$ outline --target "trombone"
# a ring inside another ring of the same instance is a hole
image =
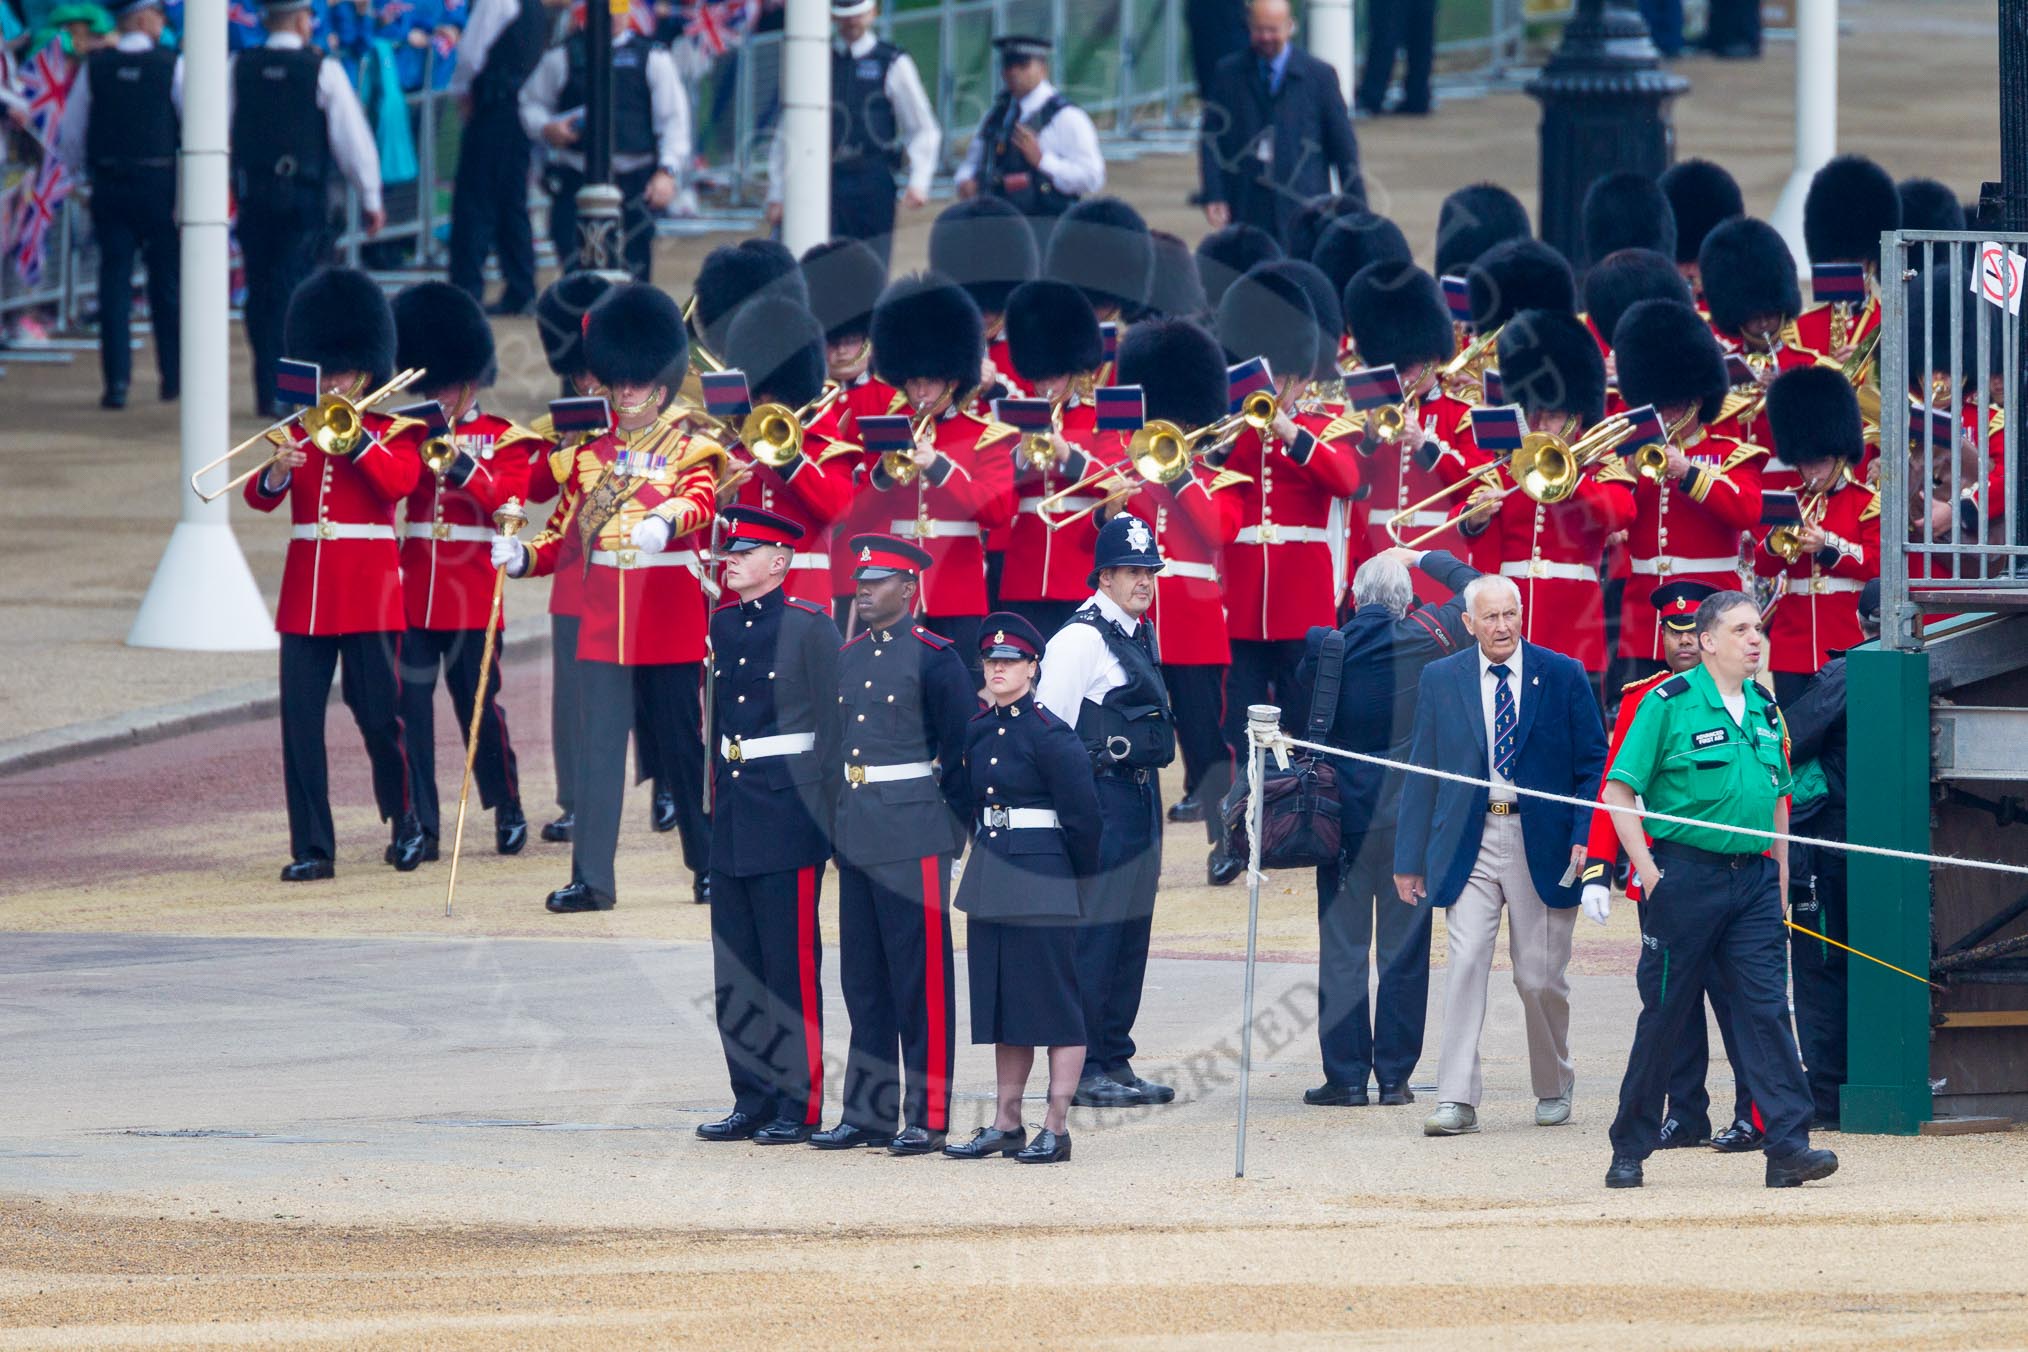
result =
[[[1478,334],[1469,345],[1443,366],[1439,373],[1440,385],[1455,397],[1465,398],[1469,395],[1474,400],[1483,381],[1483,371],[1489,360],[1495,355],[1498,338],[1504,324]]]
[[[794,410],[778,402],[768,402],[753,407],[738,427],[738,439],[756,462],[778,470],[790,465],[801,455],[807,428],[833,406],[845,391],[842,384],[829,381],[816,399]]]
[[[1173,422],[1159,419],[1147,422],[1133,434],[1128,447],[1128,466],[1106,466],[1069,487],[1047,496],[1036,506],[1037,515],[1052,532],[1075,523],[1108,505],[1126,498],[1136,487],[1122,470],[1129,469],[1147,483],[1169,486],[1187,475],[1192,465],[1194,442],[1210,434],[1217,424],[1190,434]],[[1053,517],[1051,513],[1061,508],[1078,490],[1103,483],[1110,484],[1105,496],[1067,516]]]
[[[274,464],[294,446],[290,444],[279,447],[264,461],[208,493],[197,486],[200,477],[230,462],[235,456],[299,420],[313,445],[330,456],[349,456],[365,432],[361,415],[375,405],[412,384],[424,374],[423,368],[412,368],[398,373],[381,387],[357,402],[336,392],[323,395],[314,406],[281,419],[237,445],[223,455],[194,472],[189,479],[192,490],[206,504],[227,495]]]
[[[1412,550],[1464,519],[1474,509],[1501,502],[1518,491],[1540,505],[1563,503],[1575,494],[1584,472],[1608,458],[1631,436],[1635,426],[1626,414],[1617,414],[1600,422],[1572,443],[1547,432],[1528,432],[1521,446],[1504,465],[1513,483],[1474,503],[1462,514],[1402,544]],[[1396,517],[1406,516],[1444,495],[1439,494]],[[1492,488],[1490,479],[1477,487]],[[1390,534],[1395,533],[1393,521],[1389,523]],[[1451,492],[1463,484],[1450,485]]]

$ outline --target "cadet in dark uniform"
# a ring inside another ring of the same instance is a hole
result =
[[[1741,1067],[1765,1121],[1766,1185],[1786,1188],[1831,1175],[1839,1164],[1833,1152],[1810,1148],[1811,1098],[1788,1019],[1782,898],[1787,884],[1788,846],[1763,832],[1786,832],[1791,784],[1782,714],[1750,677],[1761,665],[1765,643],[1755,602],[1739,591],[1720,591],[1700,603],[1697,629],[1703,664],[1661,683],[1640,705],[1606,777],[1602,798],[1610,806],[1633,807],[1638,794],[1648,810],[1714,823],[1692,827],[1615,812],[1614,828],[1639,877],[1647,904],[1637,979],[1643,1002],[1610,1136],[1614,1155],[1605,1181],[1610,1188],[1640,1187],[1643,1161],[1658,1145],[1663,1099],[1677,1043],[1691,1014],[1701,1015],[1706,976],[1712,974],[1729,989]]]
[[[1006,199],[1035,224],[1039,238],[1046,239],[1050,225],[1075,199],[1103,190],[1106,169],[1095,128],[1088,114],[1073,104],[1048,78],[1052,44],[1044,37],[1007,34],[992,39],[999,57],[1003,88],[983,119],[953,179],[960,199],[982,194]]]
[[[838,634],[827,609],[789,596],[783,589],[800,525],[758,508],[728,507],[723,585],[732,596],[711,617],[714,746],[710,900],[717,1021],[735,1097],[731,1114],[696,1130],[706,1141],[753,1139],[766,1145],[808,1140],[823,1109],[821,943],[817,913],[824,863],[831,851],[832,792],[838,776]]]
[[[517,95],[543,54],[549,35],[549,12],[542,0],[474,0],[460,38],[447,90],[459,100],[464,119],[451,205],[449,280],[483,302],[483,270],[488,255],[497,251],[504,286],[489,314],[520,314],[536,296],[534,244],[526,205],[531,146],[518,121]]]
[[[150,311],[163,401],[176,399],[179,386],[179,241],[175,212],[184,62],[174,48],[159,44],[165,23],[161,0],[113,0],[119,35],[113,46],[92,51],[64,109],[58,136],[59,153],[74,180],[89,185],[89,206],[99,249],[99,327],[103,386],[101,407],[124,408],[131,374],[132,269],[137,251],[145,261]]]
[[[967,669],[948,640],[909,620],[929,551],[888,535],[863,535],[852,538],[857,636],[840,652],[838,698],[843,766],[833,837],[839,872],[839,940],[843,991],[852,1026],[841,1124],[810,1139],[820,1149],[886,1145],[895,1154],[924,1154],[942,1147],[947,1133],[955,1041],[953,962],[949,925],[950,875],[971,815],[962,762],[967,723],[979,706]],[[897,1112],[907,1127],[896,1135]]]
[[[1086,1058],[1075,1100],[1082,1106],[1129,1106],[1172,1101],[1174,1089],[1143,1079],[1132,1070],[1132,1029],[1142,994],[1160,866],[1162,819],[1157,772],[1176,756],[1175,726],[1146,617],[1163,563],[1153,530],[1137,517],[1121,515],[1100,530],[1090,582],[1097,592],[1049,642],[1038,698],[1050,712],[1074,727],[1094,775],[1104,831],[1099,875],[1088,890],[1090,904],[1077,943],[1078,978],[1084,999]]]
[[[1036,701],[1034,685],[1043,640],[1030,623],[1008,612],[987,615],[979,642],[989,706],[972,719],[966,737],[966,788],[978,811],[972,854],[963,875],[957,905],[967,913],[972,1042],[995,1045],[997,1104],[994,1121],[965,1144],[944,1147],[947,1157],[972,1159],[1010,1155],[1025,1163],[1053,1163],[1070,1159],[1067,1117],[1086,1057],[1077,954],[1083,891],[1100,866],[1100,816],[1088,758],[1076,732]],[[1029,1141],[1020,1108],[1038,1045],[1048,1047],[1048,1105],[1042,1129]]]

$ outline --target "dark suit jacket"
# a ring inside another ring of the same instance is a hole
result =
[[[1606,742],[1595,695],[1584,670],[1573,658],[1524,642],[1514,781],[1520,787],[1594,799],[1605,767]],[[1479,853],[1488,800],[1487,789],[1410,773],[1401,791],[1394,872],[1423,877],[1434,905],[1450,906],[1460,894]],[[1490,770],[1477,645],[1429,665],[1422,677],[1410,760],[1418,765],[1485,778]],[[1581,897],[1581,880],[1560,888],[1574,846],[1586,844],[1591,811],[1533,798],[1521,799],[1521,822],[1530,877],[1540,897],[1550,907],[1574,907]]]
[[[1204,108],[1200,137],[1201,176],[1205,200],[1227,202],[1234,221],[1254,224],[1281,238],[1285,220],[1309,198],[1333,192],[1332,171],[1336,171],[1338,191],[1363,194],[1355,134],[1333,69],[1300,49],[1291,49],[1279,92],[1270,97],[1256,54],[1250,49],[1229,54],[1218,64]],[[1271,145],[1271,162],[1262,164],[1257,147],[1265,137]]]

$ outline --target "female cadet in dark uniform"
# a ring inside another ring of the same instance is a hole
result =
[[[972,1042],[996,1044],[997,1115],[966,1144],[945,1146],[945,1155],[970,1159],[1009,1154],[1024,1163],[1051,1163],[1070,1159],[1067,1113],[1084,1063],[1084,1024],[1076,971],[1076,931],[1081,917],[1080,882],[1096,873],[1099,849],[1099,811],[1088,755],[1073,729],[1035,703],[1033,690],[1044,640],[1030,623],[1002,611],[984,619],[980,642],[988,704],[967,726],[966,767],[972,801],[979,805],[974,844],[955,903],[970,916],[968,939]],[[1030,1143],[1022,1121],[1022,1099],[1038,1045],[1049,1047],[1048,1107],[1042,1128]]]

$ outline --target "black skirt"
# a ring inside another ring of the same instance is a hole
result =
[[[1075,960],[1077,924],[1057,922],[1010,922],[971,918],[967,934],[972,1043],[1038,1047],[1084,1045],[1085,1033]]]

